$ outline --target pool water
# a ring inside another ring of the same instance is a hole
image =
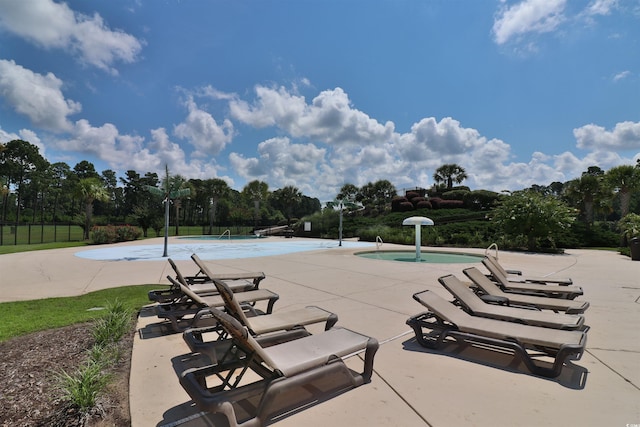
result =
[[[305,240],[301,241],[290,239],[284,239],[280,241],[272,241],[235,243],[222,240],[210,240],[206,242],[202,241],[195,243],[168,244],[168,256],[174,260],[188,260],[194,252],[203,260],[234,259],[281,255],[298,252],[327,249],[338,248],[340,242],[331,240]],[[107,247],[81,251],[74,254],[78,257],[105,261],[152,261],[167,260],[162,257],[164,246],[160,245],[135,245]],[[369,242],[342,241],[342,248],[370,248],[376,245]]]
[[[466,254],[462,253],[444,252],[426,252],[422,251],[420,261],[422,263],[445,264],[468,263],[473,263],[480,262],[483,257],[479,255]],[[389,261],[410,262],[417,262],[415,251],[370,251],[356,253],[356,255],[365,258]]]
[[[265,238],[264,236],[252,235],[229,235],[227,234],[223,236],[215,235],[200,235],[179,237],[179,239],[186,240],[214,240],[212,241],[218,240],[222,241],[237,240],[253,240]]]

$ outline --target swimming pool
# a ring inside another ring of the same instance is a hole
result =
[[[266,236],[252,235],[232,235],[226,234],[224,235],[199,235],[190,236],[178,237],[178,239],[185,240],[201,240],[214,241],[219,240],[223,241],[236,240],[251,240],[262,239]]]
[[[462,253],[447,252],[437,251],[421,251],[420,263],[446,264],[469,263],[480,262],[484,256]],[[389,261],[410,262],[416,262],[416,255],[415,251],[367,251],[354,254],[365,258]]]
[[[340,242],[331,240],[304,240],[300,241],[288,239],[282,241],[233,243],[220,242],[168,244],[168,256],[174,260],[188,260],[194,252],[203,260],[232,259],[246,258],[281,255],[298,252],[337,248]],[[88,259],[107,261],[152,261],[167,260],[162,257],[164,246],[159,244],[157,245],[143,245],[107,247],[76,252],[75,256]],[[374,247],[375,243],[365,242],[342,241],[342,248],[361,248]]]

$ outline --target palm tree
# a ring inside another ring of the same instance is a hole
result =
[[[84,239],[89,239],[89,233],[93,212],[93,204],[95,200],[104,201],[109,201],[109,194],[99,178],[91,177],[89,178],[83,178],[79,180],[75,190],[76,196],[80,198],[84,204],[85,208],[85,216]]]
[[[287,225],[290,225],[290,221],[292,217],[292,214],[294,207],[299,206],[298,205],[302,199],[302,194],[297,187],[293,186],[286,186],[281,189],[274,191],[272,196],[278,207],[287,219]]]
[[[353,184],[347,183],[341,187],[340,191],[336,197],[336,200],[351,201],[351,202],[355,201],[360,193],[360,189]]]
[[[442,183],[446,182],[447,189],[450,190],[453,186],[453,182],[460,184],[468,177],[465,170],[460,166],[456,164],[445,164],[437,169],[433,176],[435,183]]]
[[[599,205],[602,199],[605,198],[606,191],[602,184],[602,175],[595,175],[585,171],[580,178],[568,182],[565,186],[565,194],[566,198],[573,202],[574,205],[581,205],[585,221],[588,227],[594,222],[594,206]]]
[[[267,183],[259,180],[254,180],[249,183],[244,187],[242,191],[249,199],[253,201],[254,205],[254,227],[257,227],[260,214],[260,202],[266,200],[269,194],[268,189],[269,188]]]
[[[217,178],[205,181],[205,184],[207,191],[211,196],[211,212],[209,230],[209,234],[212,234],[212,230],[217,207],[219,200],[227,196],[230,190],[228,184],[224,180]]]
[[[607,183],[616,190],[620,197],[621,217],[625,217],[629,212],[631,193],[639,189],[640,187],[640,170],[636,167],[629,165],[622,165],[612,168],[606,172],[605,177]]]

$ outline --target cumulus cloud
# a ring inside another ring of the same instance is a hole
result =
[[[309,137],[330,144],[347,144],[355,142],[362,143],[366,141],[371,144],[383,143],[390,138],[394,130],[393,124],[389,122],[381,124],[364,113],[351,107],[351,103],[346,93],[340,88],[324,91],[312,100],[310,104],[306,103],[305,97],[293,94],[283,87],[273,88],[259,86],[255,88],[256,99],[252,105],[243,100],[237,99],[230,102],[230,111],[233,118],[245,124],[260,128],[270,126],[278,127],[294,137]]]
[[[584,149],[598,151],[604,151],[611,150],[615,151],[626,150],[640,150],[640,122],[625,121],[616,124],[614,128],[610,131],[601,126],[590,124],[574,129],[573,133],[577,141],[577,147]]]
[[[260,143],[257,148],[258,158],[245,158],[234,152],[230,157],[231,163],[238,173],[248,180],[267,178],[270,185],[278,188],[293,184],[298,187],[312,189],[313,184],[319,179],[321,166],[325,163],[326,150],[313,144],[292,144],[289,138],[283,137],[269,139]]]
[[[65,98],[61,90],[63,82],[50,72],[45,75],[36,73],[17,64],[12,60],[0,60],[0,95],[15,111],[28,117],[35,126],[54,132],[69,131],[72,126],[66,117],[81,111],[81,104]]]
[[[135,37],[120,30],[111,30],[97,13],[91,16],[72,11],[66,3],[57,3],[51,0],[27,1],[0,0],[0,27],[12,33],[46,49],[61,49],[76,55],[82,62],[117,75],[113,64],[120,61],[127,63],[134,62],[142,48],[143,43]]]
[[[281,88],[275,89],[259,87],[255,101],[250,103],[234,97],[235,118],[255,127],[273,127],[275,131],[289,135],[269,139],[258,144],[258,155],[254,157],[232,152],[229,157],[231,166],[237,174],[248,181],[255,179],[266,181],[275,188],[294,184],[305,193],[326,200],[332,199],[345,182],[359,186],[382,179],[388,179],[399,189],[418,186],[428,187],[433,184],[432,176],[435,169],[445,163],[456,163],[466,168],[469,178],[464,182],[472,188],[482,188],[498,191],[525,188],[533,184],[545,185],[554,181],[564,182],[577,176],[589,166],[596,165],[606,168],[632,161],[613,153],[602,155],[591,152],[580,159],[570,152],[553,155],[535,152],[527,162],[514,162],[510,145],[501,140],[484,136],[476,129],[464,127],[460,122],[450,117],[439,119],[428,117],[415,122],[406,133],[395,132],[393,124],[381,124],[353,107],[342,90],[323,91],[307,104],[305,98]],[[382,130],[377,133],[347,131],[343,128],[355,129],[349,118],[354,118],[356,122],[365,123],[364,129]],[[333,135],[351,134],[350,139],[330,138],[326,130],[330,127]],[[623,132],[619,129],[617,135],[631,135],[631,130]],[[286,100],[294,100],[288,109]],[[384,135],[376,139],[370,135]],[[620,128],[630,127],[619,123]]]
[[[234,128],[230,120],[224,119],[220,125],[216,121],[209,113],[199,108],[192,98],[189,98],[186,103],[189,113],[185,120],[174,128],[174,134],[180,138],[188,140],[196,149],[195,156],[214,156],[219,154],[232,139]]]
[[[565,20],[563,13],[566,4],[566,0],[526,0],[510,6],[504,6],[497,14],[492,30],[496,43],[500,45],[504,44],[515,38],[522,36],[529,33],[545,33],[553,31]]]

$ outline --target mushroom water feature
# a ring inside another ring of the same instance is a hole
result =
[[[430,218],[419,216],[415,216],[404,219],[402,225],[415,225],[415,234],[416,256],[416,262],[421,262],[421,226],[433,226],[434,222]]]

